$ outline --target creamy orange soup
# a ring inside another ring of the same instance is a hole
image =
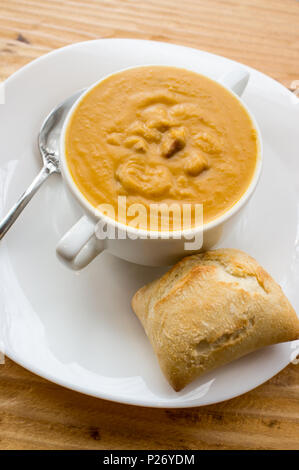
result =
[[[86,95],[73,113],[66,132],[66,158],[73,180],[87,200],[95,207],[104,204],[113,205],[117,219],[118,196],[126,196],[127,206],[136,203],[144,205],[150,214],[149,205],[162,202],[168,204],[203,203],[204,223],[212,221],[232,207],[241,197],[248,187],[253,176],[258,156],[258,146],[256,133],[249,115],[236,98],[218,84],[199,74],[174,67],[146,66],[127,70],[109,77],[101,82]]]

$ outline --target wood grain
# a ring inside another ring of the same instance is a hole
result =
[[[0,449],[181,449],[299,449],[299,367],[292,365],[264,385],[240,397],[216,405],[182,410],[150,409],[118,404],[85,396],[58,386],[36,376],[7,359],[5,365],[0,366]]]
[[[294,0],[169,0],[8,0],[0,0],[0,58],[1,64],[0,79],[4,79],[18,68],[33,59],[53,49],[78,41],[107,37],[133,37],[173,42],[202,49],[240,61],[259,69],[287,85],[298,76],[299,37],[299,2]]]
[[[235,399],[216,405],[199,408],[180,410],[149,409],[117,404],[81,395],[58,386],[34,375],[7,359],[0,367],[0,449],[299,449],[299,367],[292,364],[267,383],[253,391]],[[194,47],[226,56],[256,68],[289,86],[299,78],[298,62],[299,56],[299,2],[295,0],[161,0],[0,0],[0,82],[30,61],[56,48],[79,41],[107,37],[130,37],[166,41]]]

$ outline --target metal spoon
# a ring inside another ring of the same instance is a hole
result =
[[[52,173],[60,173],[59,156],[59,143],[61,131],[67,114],[73,104],[83,92],[85,90],[80,90],[56,107],[46,118],[41,128],[38,138],[39,149],[43,162],[43,167],[26,191],[25,191],[17,202],[10,210],[0,223],[0,240],[1,240],[42,184]]]

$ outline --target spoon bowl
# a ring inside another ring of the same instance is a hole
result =
[[[42,125],[38,138],[39,149],[43,160],[44,165],[54,166],[53,171],[59,173],[60,173],[60,165],[59,150],[60,144],[59,144],[61,133],[66,116],[74,103],[80,96],[84,90],[80,90],[68,98],[51,111],[51,113],[47,116]]]
[[[61,133],[66,116],[74,103],[80,96],[84,90],[79,90],[52,110],[43,123],[38,138],[39,149],[43,161],[43,165],[42,169],[25,192],[21,196],[17,202],[0,222],[0,241],[16,220],[20,214],[45,180],[53,173],[60,173],[60,139]]]

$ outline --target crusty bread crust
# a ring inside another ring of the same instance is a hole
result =
[[[150,340],[166,378],[177,392],[203,373],[231,361],[259,348],[272,344],[299,339],[299,321],[295,312],[279,286],[265,270],[253,258],[241,251],[234,249],[220,249],[184,258],[163,276],[140,289],[132,298],[132,307],[141,322]]]

